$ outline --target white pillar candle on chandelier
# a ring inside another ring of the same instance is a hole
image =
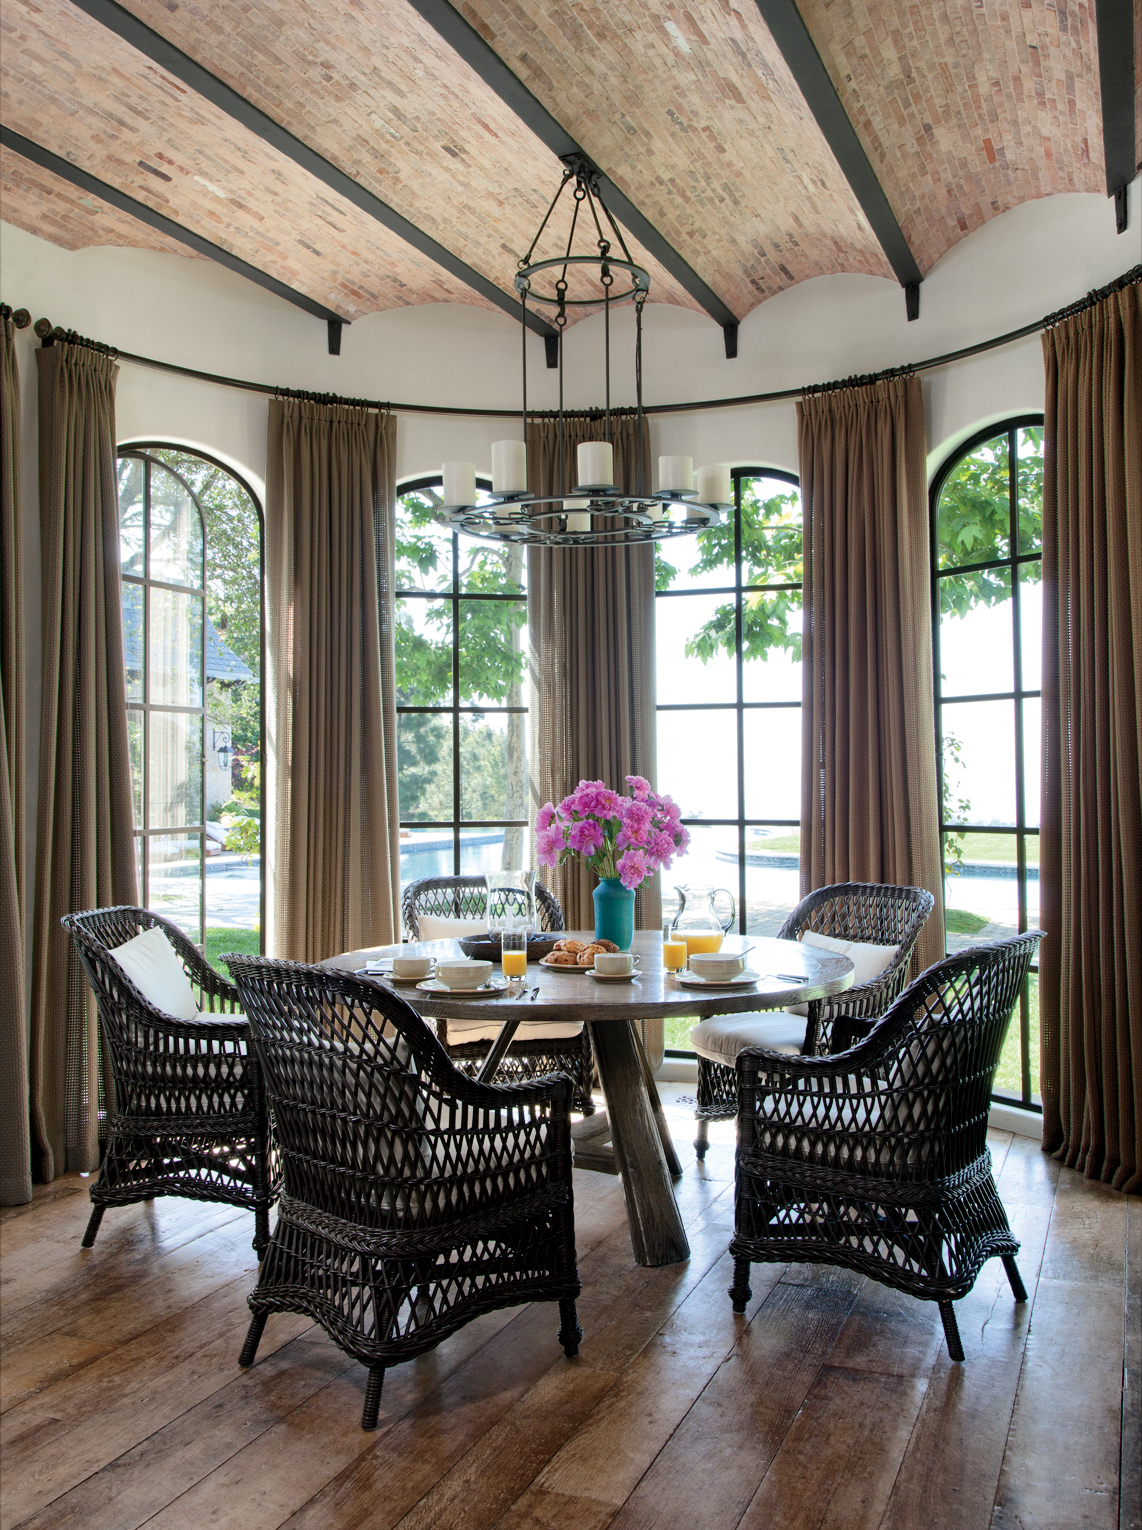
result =
[[[693,459],[688,456],[659,456],[658,461],[658,492],[676,493],[693,491]]]
[[[445,462],[442,467],[444,502],[446,506],[474,505],[476,501],[476,482],[475,465],[470,462]]]
[[[590,500],[586,498],[573,498],[563,500],[563,506],[566,513],[566,531],[571,532],[590,532],[592,528],[589,510]]]
[[[500,494],[527,492],[527,466],[526,447],[524,441],[512,439],[492,443],[492,463],[493,493]]]
[[[577,446],[577,483],[582,486],[605,487],[613,484],[613,446],[607,442],[584,442]]]
[[[733,495],[730,468],[719,465],[699,467],[697,477],[697,493],[698,501],[705,504],[716,503],[726,504],[732,503]]]

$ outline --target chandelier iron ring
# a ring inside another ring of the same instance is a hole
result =
[[[629,272],[631,284],[627,290],[608,294],[611,306],[646,295],[649,289],[649,275],[644,269],[629,261],[599,256],[571,256],[563,255],[534,263],[521,268],[514,279],[515,288],[518,294],[529,301],[555,307],[597,307],[605,298],[598,296],[579,298],[566,297],[566,280],[557,283],[557,289],[562,287],[564,292],[549,296],[533,289],[532,278],[545,270],[576,265],[587,265],[602,269],[607,268]]]
[[[478,538],[550,546],[578,546],[619,544],[634,541],[656,542],[722,524],[722,513],[733,509],[732,504],[698,503],[694,491],[628,495],[616,486],[578,485],[563,494],[539,496],[524,492],[493,494],[485,504],[457,506],[449,511],[448,522],[454,529]],[[568,497],[590,503],[590,513],[620,522],[611,526],[596,526],[590,531],[567,530],[564,500]],[[675,521],[666,513],[671,503],[685,508],[685,520]]]

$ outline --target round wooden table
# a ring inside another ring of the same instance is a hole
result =
[[[797,942],[750,936],[726,939],[727,952],[752,947],[747,963],[762,976],[755,986],[700,989],[683,985],[663,968],[661,935],[657,932],[636,932],[631,950],[642,960],[635,982],[601,983],[585,973],[529,965],[521,996],[505,993],[501,998],[465,999],[460,995],[432,996],[409,986],[393,986],[427,1018],[458,1019],[503,1017],[504,1025],[480,1073],[489,1078],[522,1019],[588,1023],[607,1109],[573,1126],[577,1165],[621,1174],[634,1255],[639,1264],[653,1266],[686,1260],[689,1249],[670,1179],[682,1173],[635,1020],[684,1017],[696,1020],[718,1015],[784,1008],[793,1003],[817,1003],[852,986],[854,965],[846,958],[827,954]],[[398,953],[447,957],[463,955],[455,939],[355,950],[321,964],[354,973],[375,960]],[[591,932],[567,932],[568,938],[592,939]]]

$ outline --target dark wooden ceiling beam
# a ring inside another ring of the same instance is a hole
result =
[[[921,272],[887,198],[794,0],[756,0],[757,6],[889,262],[905,291],[908,320],[918,318]]]
[[[1138,170],[1138,147],[1135,141],[1134,0],[1097,0],[1095,8],[1107,195],[1114,198],[1118,233],[1125,232],[1128,223],[1127,190]]]
[[[738,318],[679,253],[527,87],[482,36],[447,0],[409,0],[411,5],[538,138],[562,160],[578,156],[598,172],[600,189],[609,210],[724,330],[727,358],[737,356]]]
[[[81,169],[76,165],[7,127],[0,125],[0,144],[80,189],[125,213],[190,249],[228,268],[330,325],[339,327],[350,322],[329,308],[189,229]]]
[[[514,293],[509,295],[370,191],[295,136],[236,91],[113,0],[72,0],[73,4],[237,122],[444,269],[517,320],[520,316],[520,303]],[[539,315],[528,313],[528,327],[546,338],[555,338],[557,330]]]

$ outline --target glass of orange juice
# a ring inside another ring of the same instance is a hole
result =
[[[672,972],[680,971],[685,967],[688,957],[686,941],[683,935],[666,926],[663,933],[663,959],[665,968]]]
[[[515,980],[526,977],[527,959],[527,930],[504,930],[501,936],[501,965],[504,976]]]

